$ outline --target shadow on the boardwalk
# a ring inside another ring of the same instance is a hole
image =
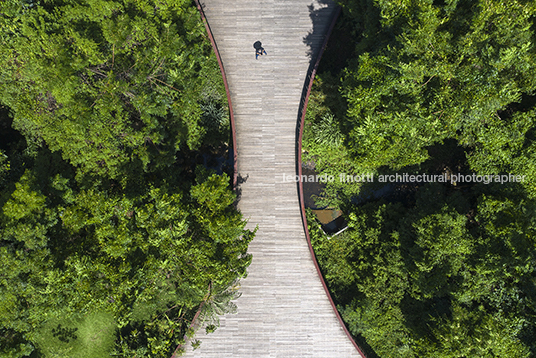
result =
[[[331,23],[332,17],[334,13],[333,9],[337,6],[332,0],[318,0],[318,2],[322,7],[315,9],[314,3],[308,6],[310,16],[312,23],[312,30],[304,37],[303,41],[309,48],[307,53],[313,64],[320,50],[318,45],[323,43],[326,33],[327,28]]]
[[[236,197],[234,205],[236,207],[241,198],[242,191],[241,186],[241,184],[245,183],[248,179],[249,178],[249,174],[248,173],[245,177],[243,176],[239,173],[237,176],[237,180],[235,189]]]
[[[312,23],[312,30],[303,38],[303,42],[309,47],[307,55],[310,59],[309,67],[302,91],[298,113],[296,132],[296,139],[301,138],[302,122],[306,109],[308,98],[310,91],[310,86],[315,76],[319,61],[331,32],[340,13],[340,8],[336,10],[337,6],[332,0],[319,0],[318,3],[323,6],[315,10],[314,3],[308,6]],[[300,147],[299,139],[296,143],[296,158],[300,158]],[[298,160],[296,163],[296,173],[300,172],[301,164]],[[297,183],[297,191],[300,192],[299,183]]]

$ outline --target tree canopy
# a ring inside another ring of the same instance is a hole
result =
[[[370,357],[533,357],[536,349],[532,338],[536,332],[534,287],[535,281],[535,203],[520,200],[511,192],[490,191],[482,184],[468,193],[445,189],[442,184],[432,183],[424,186],[417,191],[415,205],[409,208],[400,203],[383,200],[362,206],[346,208],[350,228],[340,235],[327,240],[311,221],[313,244],[326,279],[352,334],[363,339],[371,348]],[[476,217],[467,216],[471,209],[478,213]]]
[[[371,357],[535,357],[536,349],[532,339],[536,331],[534,288],[536,282],[535,253],[535,131],[536,7],[533,2],[518,0],[498,1],[422,1],[340,0],[343,12],[321,63],[307,113],[304,139],[305,161],[314,164],[317,174],[332,174],[336,180],[328,182],[318,204],[342,209],[349,227],[343,234],[328,239],[311,220],[309,225],[318,260],[340,311],[351,332]],[[363,183],[338,181],[339,173],[368,174],[422,173],[442,176],[508,174],[524,176],[525,181],[489,184],[451,180],[434,183]]]
[[[52,151],[60,150],[64,159],[79,168],[79,172],[116,178],[134,170],[149,171],[173,163],[175,153],[182,147],[194,149],[200,145],[205,129],[199,124],[201,116],[200,99],[203,86],[203,69],[209,66],[211,46],[204,38],[205,30],[196,8],[188,1],[88,1],[46,1],[21,6],[19,1],[3,1],[1,58],[4,65],[2,71],[3,103],[13,109],[13,126],[35,141],[44,141]]]
[[[191,333],[190,324],[200,309],[207,320],[218,323],[215,315],[234,310],[232,304],[224,299],[217,310],[209,309],[221,297],[235,297],[239,279],[244,277],[251,259],[246,250],[253,235],[235,207],[235,198],[225,164],[212,170],[206,162],[222,154],[230,143],[225,94],[217,63],[198,12],[190,1],[118,1],[96,0],[79,1],[47,0],[37,2],[6,0],[0,4],[0,124],[0,260],[4,263],[0,276],[0,356],[5,357],[103,357],[111,354],[122,357],[170,357]]]

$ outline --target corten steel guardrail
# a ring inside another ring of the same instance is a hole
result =
[[[230,119],[232,143],[231,142],[231,147],[233,158],[233,173],[232,184],[233,190],[236,190],[238,174],[237,171],[237,162],[236,139],[236,130],[234,116],[228,83],[221,57],[214,39],[209,25],[201,5],[198,0],[194,0],[205,27],[214,52],[217,58],[223,80],[228,102]],[[202,302],[190,324],[190,328],[196,327],[196,322],[204,306],[205,302]],[[179,344],[170,358],[176,358],[183,344]],[[187,342],[187,336],[183,337]]]
[[[333,18],[327,33],[325,36],[323,44],[316,58],[315,64],[306,79],[307,87],[299,117],[298,130],[299,134],[297,144],[297,170],[300,179],[302,176],[302,140],[307,106],[314,79],[318,69],[322,55],[326,47],[331,34],[342,9],[339,7]],[[363,358],[366,358],[365,354],[357,344],[348,330],[338,311],[326,284],[319,266],[312,246],[306,218],[305,205],[302,180],[298,180],[298,193],[302,218],[305,234],[311,255],[320,280],[335,314],[346,334],[358,352]]]
[[[233,185],[233,190],[236,190],[237,186],[238,173],[237,172],[237,161],[236,138],[236,129],[234,116],[228,83],[225,71],[222,60],[211,30],[205,15],[202,7],[198,0],[194,0],[199,12],[206,29],[209,39],[211,43],[219,65],[223,80],[228,102],[230,119],[232,142],[230,147],[231,147],[233,158],[233,176],[232,181]]]

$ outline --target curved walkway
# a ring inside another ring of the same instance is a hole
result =
[[[296,182],[284,182],[284,176],[296,175],[296,139],[298,118],[307,75],[321,47],[336,7],[330,0],[200,0],[220,54],[227,77],[236,126],[236,145],[238,157],[239,191],[241,195],[239,206],[251,229],[258,225],[258,233],[248,249],[253,259],[248,271],[248,277],[241,282],[242,297],[237,300],[238,314],[222,317],[220,328],[207,336],[201,328],[196,337],[203,342],[193,353],[188,343],[186,357],[217,358],[245,357],[252,358],[276,357],[285,358],[311,357],[326,358],[346,358],[361,357],[338,320],[320,280],[305,237]],[[261,41],[268,54],[255,60],[254,41]]]

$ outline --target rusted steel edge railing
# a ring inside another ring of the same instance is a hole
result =
[[[194,0],[199,12],[207,32],[210,41],[217,59],[223,80],[228,102],[230,119],[232,142],[231,148],[233,155],[233,176],[232,181],[233,185],[233,190],[236,190],[237,186],[238,173],[237,170],[237,160],[236,129],[232,104],[230,95],[230,91],[223,64],[222,60],[211,30],[205,15],[202,7],[198,0]]]
[[[196,329],[196,322],[198,318],[202,311],[204,304],[205,306],[205,301],[203,301],[200,305],[193,318],[191,323],[189,327],[189,329]],[[174,352],[171,356],[171,358],[175,358],[179,357],[179,354],[181,349],[189,340],[189,339],[186,334],[183,338],[185,343],[183,344],[179,344],[176,348]]]
[[[341,7],[338,8],[334,16],[319,52],[317,55],[316,61],[308,78],[307,90],[301,111],[301,116],[298,129],[299,133],[297,153],[297,164],[298,178],[302,178],[302,168],[301,164],[302,160],[302,140],[307,106],[313,83],[314,78],[318,69],[322,55],[325,49],[336,22],[341,12]],[[320,280],[324,289],[335,314],[346,334],[356,349],[363,358],[366,358],[365,354],[357,344],[348,330],[338,311],[326,284],[319,266],[312,246],[307,223],[303,190],[303,184],[301,180],[298,180],[298,193],[302,218],[305,234],[311,255]]]
[[[209,39],[217,59],[222,76],[227,97],[229,109],[232,143],[231,149],[233,154],[233,172],[232,185],[234,191],[237,187],[238,172],[237,171],[237,160],[236,137],[236,129],[229,87],[221,57],[214,39],[209,25],[199,0],[194,0],[203,22]],[[190,327],[196,329],[196,322],[203,308],[205,301],[203,301],[191,322]],[[183,344],[179,344],[170,358],[174,358],[178,357],[179,350],[183,347]],[[188,342],[188,338],[184,336],[185,344]]]

